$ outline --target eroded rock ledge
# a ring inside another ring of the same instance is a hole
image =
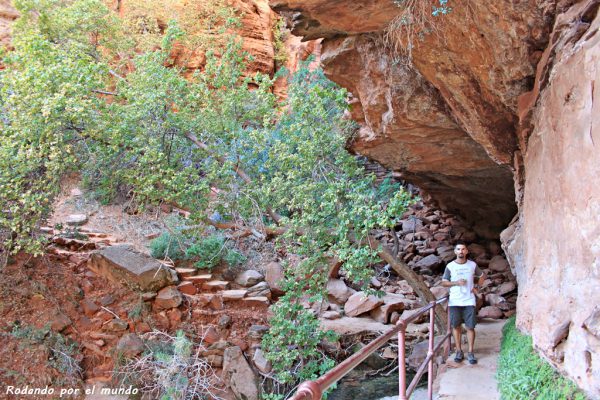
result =
[[[458,214],[474,224],[479,233],[494,237],[509,222],[516,212],[512,175],[513,154],[517,147],[516,133],[518,96],[532,88],[535,66],[546,43],[555,5],[553,1],[495,2],[474,1],[453,4],[451,13],[434,21],[437,33],[420,36],[415,42],[410,63],[398,63],[396,55],[382,39],[389,24],[401,11],[391,0],[373,0],[360,2],[313,0],[271,0],[269,5],[277,11],[289,13],[293,22],[293,33],[308,39],[324,38],[322,60],[328,77],[351,91],[354,97],[352,116],[362,127],[351,148],[402,174],[406,179],[418,185],[444,209]]]

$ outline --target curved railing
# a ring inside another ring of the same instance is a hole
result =
[[[434,355],[438,352],[442,345],[446,344],[444,359],[447,358],[450,349],[451,335],[450,325],[448,320],[447,331],[443,339],[434,346],[435,331],[434,320],[435,306],[444,303],[448,300],[448,295],[436,300],[421,308],[408,318],[399,320],[393,328],[379,337],[316,380],[303,382],[290,400],[316,400],[321,399],[323,392],[343,377],[394,336],[398,334],[399,389],[399,400],[407,400],[414,390],[426,368],[428,369],[428,398],[431,400],[433,396],[433,363]],[[407,389],[406,385],[405,342],[406,327],[429,310],[429,349],[426,358],[417,370],[416,374]]]

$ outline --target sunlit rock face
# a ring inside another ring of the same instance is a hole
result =
[[[600,175],[600,101],[600,18],[598,14],[598,2],[582,1],[558,16],[551,40],[539,66],[534,101],[530,101],[530,136],[523,132],[524,152],[524,174],[518,197],[522,199],[519,219],[503,233],[504,244],[519,282],[519,291],[517,319],[518,326],[532,335],[534,344],[547,359],[573,379],[594,398],[600,398],[600,241],[600,187],[597,183]],[[527,109],[519,112],[527,118]]]

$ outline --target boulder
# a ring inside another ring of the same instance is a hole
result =
[[[453,246],[441,246],[436,249],[437,255],[441,258],[444,263],[447,263],[455,259],[454,248]]]
[[[409,366],[414,370],[418,369],[421,364],[425,359],[427,355],[429,349],[429,345],[428,340],[426,340],[416,344],[413,348],[407,360]],[[442,338],[442,336],[436,336],[434,339],[434,348],[436,344],[437,345]]]
[[[502,296],[509,293],[513,291],[517,288],[517,286],[515,282],[510,281],[508,282],[503,283],[496,289],[496,294]]]
[[[259,347],[255,352],[253,358],[253,362],[256,367],[262,372],[266,374],[267,374],[271,371],[272,367],[271,362],[266,359],[263,352]]]
[[[271,298],[271,291],[269,286],[268,283],[263,281],[247,289],[247,296],[250,297],[264,297]]]
[[[354,318],[345,316],[339,319],[331,320],[323,319],[319,320],[320,326],[324,331],[331,330],[339,335],[346,336],[352,336],[367,335],[378,336],[392,327],[378,322],[368,317],[364,317]]]
[[[449,288],[441,286],[435,286],[430,289],[435,298],[440,298],[445,296],[449,294]]]
[[[196,275],[187,277],[186,280],[187,281],[191,282],[198,287],[201,287],[204,283],[209,281],[212,280],[212,274],[204,274],[200,275]]]
[[[170,286],[160,290],[157,295],[154,301],[156,306],[160,309],[168,309],[172,308],[177,307],[182,303],[183,299],[181,294],[175,286]]]
[[[236,277],[235,282],[239,285],[245,287],[251,287],[264,280],[264,276],[260,272],[253,270],[244,271]]]
[[[493,257],[490,261],[488,268],[493,271],[502,272],[504,272],[510,270],[510,267],[508,261],[502,256],[498,255]]]
[[[178,275],[180,279],[185,280],[185,279],[196,275],[198,271],[196,268],[175,268],[175,271]]]
[[[228,301],[239,300],[245,297],[247,293],[247,290],[226,290],[221,292],[221,295],[223,299],[223,301],[227,302]]]
[[[117,283],[142,291],[158,291],[164,287],[177,283],[178,279],[176,273],[170,268],[165,266],[152,257],[138,252],[128,245],[117,245],[107,247],[92,254],[88,262],[88,268],[98,275]]]
[[[252,297],[246,297],[241,300],[248,306],[268,306],[271,304],[269,298],[268,298],[264,296],[256,296]]]
[[[350,296],[354,293],[354,290],[348,287],[343,280],[339,279],[329,279],[327,283],[326,290],[328,297],[329,301],[334,303],[341,304],[345,304]]]
[[[434,270],[443,263],[442,259],[439,257],[433,254],[432,254],[425,257],[416,263],[415,266],[416,267],[420,269],[425,269]]]
[[[247,333],[247,338],[250,340],[260,341],[264,335],[265,334],[269,331],[269,327],[268,326],[260,325],[252,325],[249,329]]]
[[[72,322],[69,317],[64,314],[60,313],[62,314],[59,314],[52,320],[51,325],[51,329],[55,332],[60,332],[62,331],[72,324]]]
[[[211,281],[205,282],[202,285],[202,289],[207,290],[225,290],[229,288],[230,284],[228,281],[224,281],[215,280]]]
[[[223,365],[223,356],[214,354],[210,354],[212,355],[207,355],[205,358],[207,362],[211,367],[216,368],[221,368]]]
[[[478,313],[478,317],[483,318],[497,319],[501,319],[504,315],[504,313],[498,307],[494,306],[489,306],[481,308]]]
[[[326,311],[322,314],[322,318],[324,319],[328,319],[332,320],[333,319],[337,319],[341,318],[341,313],[337,311],[329,310],[331,311]]]
[[[479,244],[473,243],[467,246],[468,250],[472,257],[473,258],[475,259],[479,257],[484,256],[486,255],[486,251],[485,247]]]
[[[271,262],[264,266],[265,276],[265,280],[268,284],[271,289],[272,293],[276,295],[283,295],[284,292],[281,286],[284,278],[284,272],[282,266],[277,262]]]
[[[419,230],[423,227],[423,223],[420,219],[411,217],[411,218],[402,221],[402,232],[407,233],[411,232],[415,232]]]
[[[238,346],[233,346],[225,350],[223,357],[223,374],[228,385],[235,395],[236,399],[255,400],[259,400],[259,390],[254,373],[245,358],[241,350]]]
[[[386,294],[382,299],[384,303],[380,306],[372,310],[370,314],[373,319],[380,323],[387,324],[390,320],[391,315],[394,311],[400,313],[404,310],[406,299],[402,295],[392,294]]]
[[[202,341],[206,344],[211,345],[220,341],[221,338],[219,334],[215,328],[211,326],[210,326],[204,330],[202,337]]]
[[[140,354],[144,351],[144,344],[137,334],[129,333],[122,336],[119,340],[116,347],[117,353],[127,358],[131,358],[136,356]]]
[[[354,295],[350,296],[344,306],[344,310],[346,315],[350,317],[355,317],[370,311],[383,304],[383,300],[376,297],[372,295],[366,296],[363,291],[352,294]]]
[[[192,282],[188,281],[184,281],[178,285],[177,288],[181,293],[189,295],[194,295],[197,293],[197,289],[195,285]]]
[[[490,305],[493,306],[498,306],[502,303],[506,303],[506,299],[500,295],[496,294],[489,294],[485,296],[485,302]]]
[[[85,224],[89,221],[87,215],[83,214],[72,214],[67,217],[65,221],[67,225],[74,226],[80,226]]]
[[[596,337],[596,338],[600,339],[600,307],[596,306],[583,323],[583,328]]]
[[[89,299],[85,299],[80,302],[81,306],[85,315],[89,317],[91,317],[97,312],[101,309],[99,306],[95,304],[95,302]]]

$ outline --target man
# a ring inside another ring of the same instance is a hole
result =
[[[478,278],[478,285],[482,285],[486,275],[479,268],[475,262],[467,259],[468,251],[467,247],[464,242],[457,242],[454,249],[456,259],[447,265],[443,275],[442,286],[450,288],[449,294],[450,323],[452,328],[456,349],[455,361],[460,362],[465,358],[462,349],[462,330],[461,326],[464,321],[467,332],[468,346],[467,360],[471,364],[476,364],[477,360],[473,350],[475,338],[476,312],[476,296],[478,286],[474,285],[474,278]]]

